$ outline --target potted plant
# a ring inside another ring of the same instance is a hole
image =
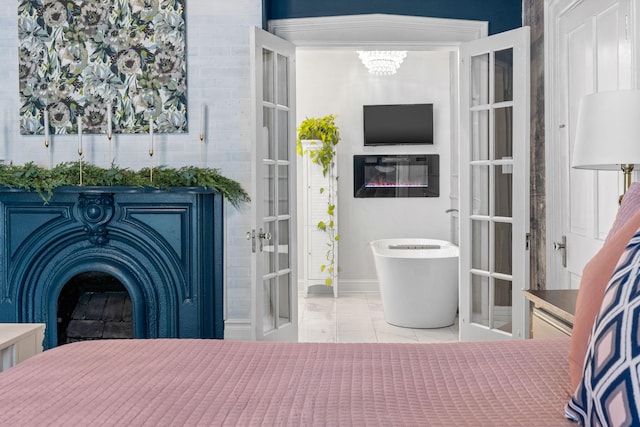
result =
[[[340,139],[339,129],[335,122],[336,115],[329,115],[319,118],[307,118],[298,126],[297,151],[300,156],[308,153],[311,162],[317,164],[322,167],[323,175],[329,178],[329,184],[327,188],[323,187],[319,189],[320,194],[325,194],[327,202],[327,219],[317,222],[317,228],[327,233],[329,241],[325,255],[326,263],[321,265],[320,270],[329,274],[324,283],[328,286],[332,286],[337,273],[336,262],[336,245],[340,237],[337,233],[336,224],[335,185],[338,178],[335,173],[335,166],[336,146]]]

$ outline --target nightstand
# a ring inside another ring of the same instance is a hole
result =
[[[525,291],[525,296],[530,302],[531,326],[531,338],[570,337],[573,328],[575,308],[578,290],[564,290],[533,290]]]
[[[13,323],[0,323],[0,372],[1,372],[43,351],[43,341],[45,328],[45,324]]]

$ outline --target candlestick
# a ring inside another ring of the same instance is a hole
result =
[[[205,120],[206,114],[206,105],[202,103],[201,107],[200,116],[200,141],[204,141],[205,137],[205,126],[206,118]]]
[[[150,182],[152,185],[153,181],[153,166],[154,144],[154,139],[153,120],[154,119],[150,118],[149,123],[150,145],[149,153],[150,159]]]
[[[149,134],[150,138],[149,155],[152,156],[153,156],[154,152],[154,133],[153,124],[153,120],[152,117],[149,121]]]
[[[110,101],[107,105],[107,137],[110,141],[112,138],[112,105]]]
[[[205,165],[205,144],[204,139],[202,139],[200,145],[200,162],[202,167],[206,166]]]
[[[52,168],[52,161],[50,144],[49,125],[48,109],[45,106],[44,113],[44,129],[45,141],[45,145],[47,152],[47,162],[48,168]]]
[[[83,184],[83,167],[82,156],[83,152],[82,143],[82,118],[79,114],[77,118],[78,134],[78,144],[79,166],[79,185],[82,186]]]
[[[44,113],[44,131],[45,143],[45,147],[49,148],[49,128],[48,111],[45,106]]]
[[[82,140],[82,120],[81,116],[78,116],[77,120],[78,134],[78,154],[80,157],[83,153]]]

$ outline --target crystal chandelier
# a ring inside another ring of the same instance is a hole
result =
[[[407,51],[358,51],[359,58],[369,71],[369,73],[376,75],[391,75],[396,73],[407,53]]]

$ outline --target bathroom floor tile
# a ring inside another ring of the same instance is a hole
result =
[[[458,327],[457,320],[453,326],[439,329],[420,329],[404,328],[388,324],[384,319],[384,314],[380,293],[345,293],[336,298],[329,294],[309,294],[306,298],[300,294],[298,298],[299,336],[299,342],[404,342],[408,343],[449,342],[458,340]]]

